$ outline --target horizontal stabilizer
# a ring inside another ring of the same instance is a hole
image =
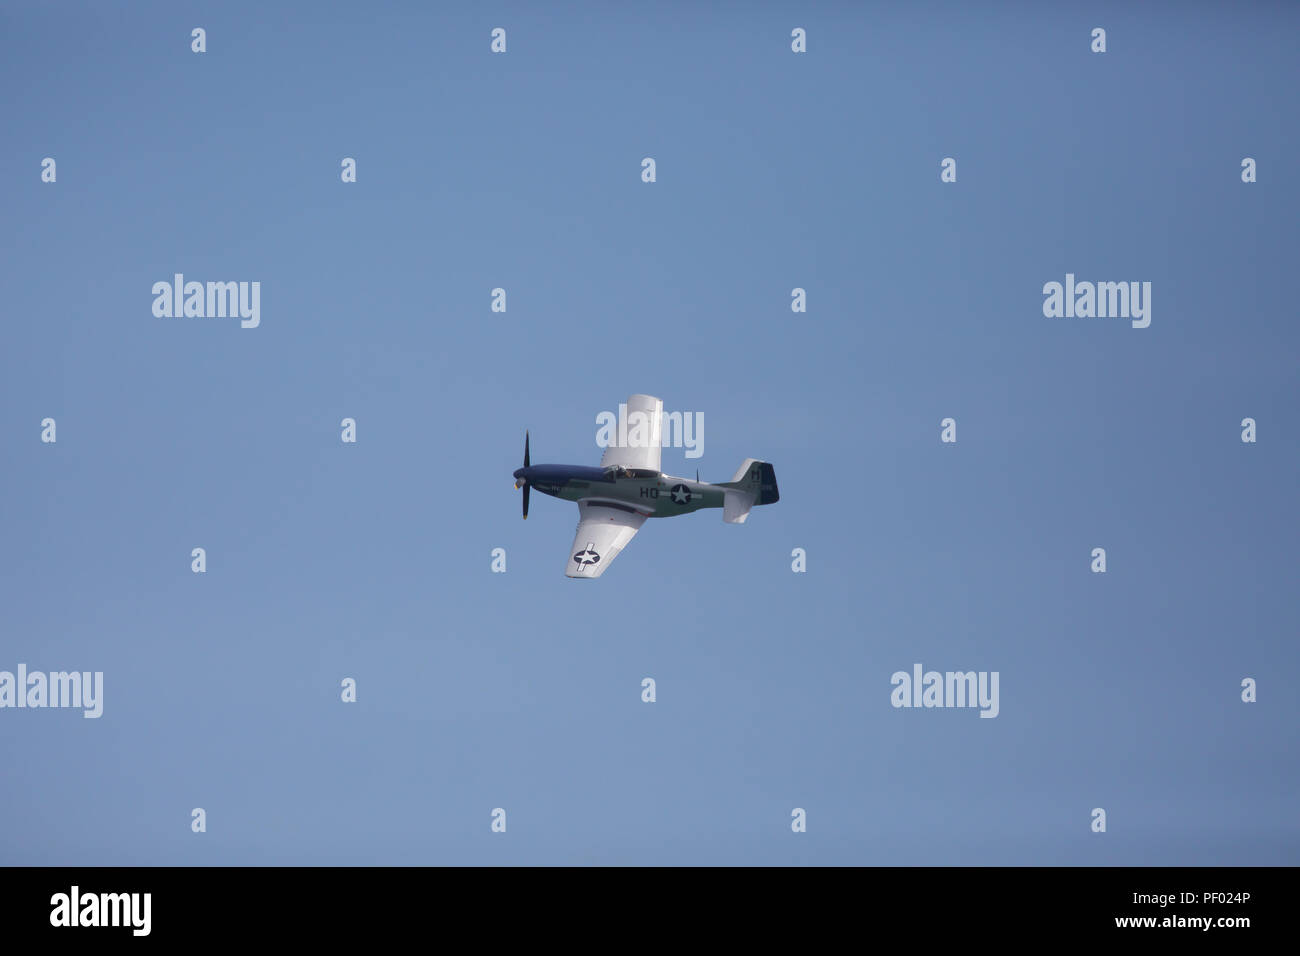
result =
[[[744,523],[754,502],[754,498],[752,494],[742,491],[729,489],[724,492],[724,507],[723,520],[728,523]]]

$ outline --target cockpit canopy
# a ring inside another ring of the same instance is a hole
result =
[[[616,464],[605,467],[604,472],[608,480],[627,478],[658,478],[660,473],[652,469],[630,469],[621,465]]]

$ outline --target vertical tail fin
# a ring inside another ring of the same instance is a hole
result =
[[[769,463],[747,458],[737,471],[731,482],[721,483],[724,490],[724,521],[731,523],[744,523],[752,506],[771,504],[779,500],[779,493],[773,466]]]

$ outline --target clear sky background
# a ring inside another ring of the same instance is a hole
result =
[[[85,3],[0,8],[0,208],[5,298],[0,370],[0,669],[104,671],[104,712],[0,710],[0,863],[25,864],[1293,864],[1300,862],[1297,668],[1297,175],[1298,8],[1285,4],[419,4]],[[664,470],[721,482],[748,456],[773,462],[783,498],[733,527],[716,510],[648,524],[598,583],[564,578],[576,507],[536,494],[525,524],[511,478],[530,428],[534,462],[598,463],[595,417],[636,391],[705,417],[703,458],[665,449]],[[1000,715],[890,707],[890,675],[920,662],[928,669],[1000,672]],[[261,281],[261,322],[153,317],[153,282],[187,279]],[[1152,321],[1044,318],[1042,284],[1078,279],[1152,282]],[[489,52],[491,28],[507,29],[508,53]],[[358,183],[340,182],[341,158],[357,159]],[[1089,52],[1094,26],[1107,29],[1108,53]],[[940,183],[942,158],[958,160],[958,182]],[[1107,549],[1108,572],[1090,573],[1092,548]],[[807,54],[790,52],[792,28],[807,29]],[[42,418],[57,419],[57,444],[40,442]],[[357,444],[340,442],[342,418],[357,419]],[[489,311],[492,288],[507,289],[508,312]],[[952,416],[959,441],[940,443],[940,419]],[[1258,443],[1240,441],[1242,418],[1258,421]],[[57,184],[39,181],[45,156],[57,159]],[[193,27],[207,29],[207,53],[190,52]],[[207,549],[207,573],[190,572],[193,547]],[[356,704],[339,700],[343,677],[358,681]],[[1240,181],[1245,156],[1258,160],[1258,183]],[[807,289],[807,313],[790,311],[792,288]],[[1107,810],[1107,833],[1090,832],[1092,808]],[[1258,703],[1241,702],[1244,677],[1258,680]],[[642,678],[657,680],[657,703],[641,702]],[[191,833],[192,808],[207,811],[207,833]],[[490,572],[495,547],[507,549],[508,572]],[[807,573],[791,572],[793,548],[807,549]],[[507,833],[489,831],[495,807],[507,810]]]

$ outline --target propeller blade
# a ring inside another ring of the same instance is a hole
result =
[[[528,431],[526,431],[525,449],[524,456],[524,466],[525,468],[530,466],[529,439]]]
[[[523,509],[523,517],[525,521],[528,516],[530,488],[529,484],[524,484],[523,489],[522,503]]]

